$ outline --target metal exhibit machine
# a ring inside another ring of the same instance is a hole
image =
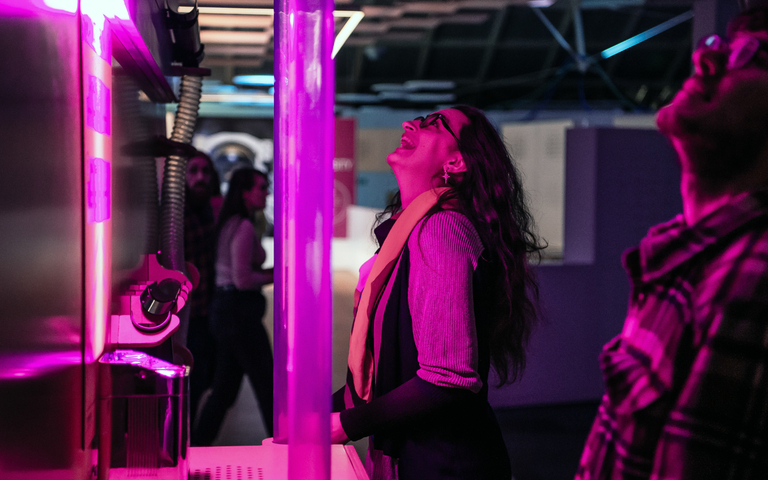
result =
[[[276,130],[278,220],[277,225],[275,439],[257,447],[189,448],[188,365],[170,339],[184,322],[179,315],[195,283],[183,260],[185,165],[197,115],[204,69],[196,68],[203,54],[195,10],[181,16],[174,0],[0,0],[0,144],[3,159],[0,179],[0,463],[2,480],[289,478],[365,478],[352,447],[329,446],[328,433],[330,389],[330,234],[332,226],[332,131],[316,125],[333,125],[333,69],[329,54],[333,36],[332,1],[276,1],[276,62],[285,78],[277,87]],[[172,138],[165,139],[165,107],[166,103],[179,103]],[[316,315],[308,332],[297,319],[297,304]],[[158,188],[155,158],[164,157],[162,188]],[[298,81],[314,85],[318,91],[292,93]],[[302,159],[313,183],[298,175],[297,159]],[[303,82],[306,72],[318,72],[321,82]],[[319,207],[298,209],[310,196]],[[303,51],[304,42],[312,42],[314,54]]]

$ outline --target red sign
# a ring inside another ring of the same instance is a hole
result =
[[[334,168],[334,237],[347,237],[347,208],[355,203],[355,123],[355,118],[336,118],[335,125],[335,151],[333,164]]]

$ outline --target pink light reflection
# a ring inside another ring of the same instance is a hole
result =
[[[35,17],[45,13],[64,14],[75,14],[77,11],[77,0],[29,0],[25,1],[15,0],[0,0],[0,16],[15,17]]]
[[[43,4],[50,9],[60,11],[71,13],[76,13],[77,11],[78,4],[77,0],[44,0]]]
[[[138,366],[155,372],[168,378],[184,377],[187,373],[187,367],[176,365],[164,361],[141,352],[130,350],[117,350],[113,352],[107,353],[102,357],[101,362],[111,364],[121,364]]]
[[[92,15],[100,14],[108,18],[113,18],[130,19],[124,0],[81,0],[81,10],[85,13]]]
[[[123,20],[130,20],[130,16],[125,4],[124,0],[97,0],[101,12],[108,18],[117,18]]]
[[[67,368],[82,363],[82,354],[78,351],[65,351],[61,352],[50,352],[20,353],[8,354],[0,356],[0,379],[28,378],[32,378],[49,374],[63,368]]]
[[[100,222],[94,225],[93,240],[94,246],[93,253],[95,257],[93,276],[92,280],[94,284],[93,293],[93,302],[91,306],[93,315],[96,320],[93,326],[93,337],[90,343],[91,348],[89,360],[98,358],[103,351],[106,341],[106,325],[109,320],[108,304],[109,284],[111,280],[108,269],[110,264],[111,237],[108,233],[104,222]]]
[[[88,167],[89,169],[89,176],[86,195],[87,201],[88,214],[87,218],[88,223],[98,223],[107,220],[111,217],[111,163],[99,158],[90,158]]]

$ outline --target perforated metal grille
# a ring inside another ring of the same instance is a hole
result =
[[[258,467],[235,465],[223,465],[221,466],[209,467],[202,469],[197,469],[190,471],[189,480],[264,480],[264,475],[262,467]]]

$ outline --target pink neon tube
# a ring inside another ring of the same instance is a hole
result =
[[[330,420],[332,311],[331,268],[330,259],[333,224],[334,66],[331,57],[334,29],[333,0],[276,0],[276,36],[276,183],[276,292],[275,296],[276,328],[276,439],[288,441],[288,480],[330,479]]]

